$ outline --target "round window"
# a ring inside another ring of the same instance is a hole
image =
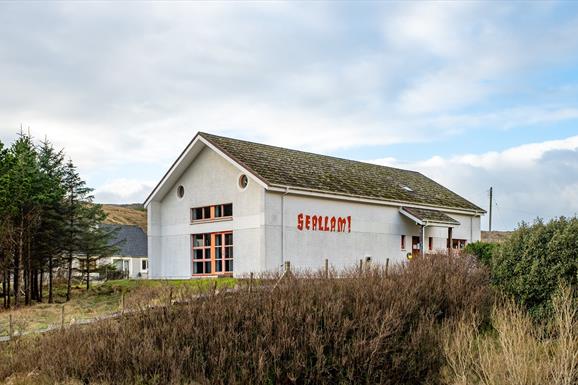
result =
[[[239,186],[241,189],[245,189],[247,187],[248,183],[248,177],[244,174],[239,177]]]
[[[185,193],[184,187],[181,185],[179,185],[177,189],[177,196],[178,198],[182,198],[184,195],[184,191]]]

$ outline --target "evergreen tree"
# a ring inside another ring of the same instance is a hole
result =
[[[90,287],[90,273],[96,269],[96,265],[99,259],[111,256],[118,250],[118,246],[110,243],[118,230],[116,228],[108,229],[99,225],[106,219],[106,213],[102,210],[102,206],[97,204],[83,206],[82,211],[81,220],[84,225],[80,227],[84,230],[80,235],[79,251],[82,256],[82,263],[80,264],[86,277],[86,285],[87,291]]]
[[[87,273],[87,288],[90,283],[91,262],[114,252],[114,247],[108,246],[112,234],[98,226],[106,217],[100,205],[93,204],[92,191],[80,177],[72,161],[65,163],[63,151],[58,151],[46,140],[36,147],[30,135],[22,133],[8,150],[0,141],[0,269],[4,306],[9,307],[13,293],[15,306],[20,305],[22,292],[24,292],[26,304],[43,299],[43,277],[48,273],[48,301],[53,303],[53,275],[57,268],[64,266],[67,270],[67,300],[70,299],[74,259],[83,255],[87,268],[81,272]]]
[[[15,251],[13,261],[13,278],[14,300],[16,306],[20,305],[21,277],[24,284],[25,303],[30,305],[31,295],[31,272],[32,268],[31,251],[31,240],[33,231],[38,223],[40,209],[38,184],[40,177],[37,155],[31,137],[22,133],[9,150],[13,158],[12,162],[3,182],[8,201],[5,209],[12,223],[14,234],[13,239]]]
[[[12,235],[10,217],[10,207],[12,203],[9,193],[7,181],[8,181],[8,172],[12,165],[12,158],[8,150],[4,148],[4,144],[0,140],[0,266],[2,273],[3,307],[10,308],[10,283],[11,269],[13,261]]]
[[[91,223],[85,219],[86,211],[85,207],[91,204],[93,200],[92,191],[80,177],[73,163],[70,159],[65,167],[65,171],[63,181],[63,186],[65,190],[65,201],[64,205],[65,209],[65,244],[64,248],[67,270],[67,282],[66,301],[69,301],[71,296],[71,286],[73,270],[73,262],[75,257],[80,251],[81,237],[88,231]]]
[[[44,272],[48,272],[48,302],[53,303],[53,273],[55,268],[59,266],[59,259],[62,254],[65,241],[65,210],[64,206],[65,192],[63,181],[65,172],[64,155],[62,150],[56,151],[46,139],[37,149],[41,175],[42,191],[44,191],[41,221],[35,238],[34,247],[36,251],[38,270],[37,275],[40,279],[38,286],[37,300],[42,300],[42,292]]]

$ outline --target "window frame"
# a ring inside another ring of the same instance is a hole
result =
[[[204,206],[192,207],[190,210],[190,222],[191,224],[232,220],[234,212],[233,207],[233,202],[218,204]],[[195,218],[195,214],[198,209],[202,214],[202,219]],[[230,206],[230,215],[224,215],[226,210],[226,206]],[[222,214],[219,216],[215,216],[218,211]],[[208,211],[208,218],[206,215]]]
[[[461,251],[462,250],[467,246],[468,242],[466,239],[464,239],[452,238],[452,245],[451,249],[453,250],[457,250]],[[449,239],[450,238],[446,238],[446,248],[448,249],[450,248]]]
[[[214,276],[232,276],[234,269],[234,244],[233,231],[229,230],[209,233],[203,233],[191,234],[191,274],[193,277]],[[203,273],[195,273],[195,263],[203,263]],[[195,246],[195,236],[202,236],[202,246]],[[203,258],[199,259],[195,258],[195,251],[201,249],[203,250]],[[205,263],[210,262],[210,271],[208,274],[207,272]],[[221,244],[217,246],[216,241],[219,235],[221,238]],[[210,243],[207,247],[205,238],[208,236],[210,237]],[[221,271],[217,271],[217,262],[221,262]],[[221,250],[220,254],[221,258],[217,258],[217,249]],[[230,237],[230,243],[226,242],[228,234]],[[209,258],[206,257],[206,250],[209,250]],[[229,270],[226,269],[227,266],[231,266]],[[227,249],[231,250],[227,253]]]

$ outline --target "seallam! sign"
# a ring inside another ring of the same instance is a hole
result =
[[[314,231],[337,232],[342,232],[351,233],[351,216],[343,217],[312,215],[306,215],[300,212],[297,216],[297,227],[299,231],[307,230]]]

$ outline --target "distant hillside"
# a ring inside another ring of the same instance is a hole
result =
[[[486,231],[482,231],[481,234],[481,240],[485,242],[495,243],[499,243],[504,241],[508,239],[513,231],[491,231],[493,232]]]
[[[146,232],[147,230],[147,215],[146,211],[141,204],[124,204],[122,205],[102,204],[103,210],[108,214],[107,220],[103,223],[111,224],[136,225],[140,227]]]

